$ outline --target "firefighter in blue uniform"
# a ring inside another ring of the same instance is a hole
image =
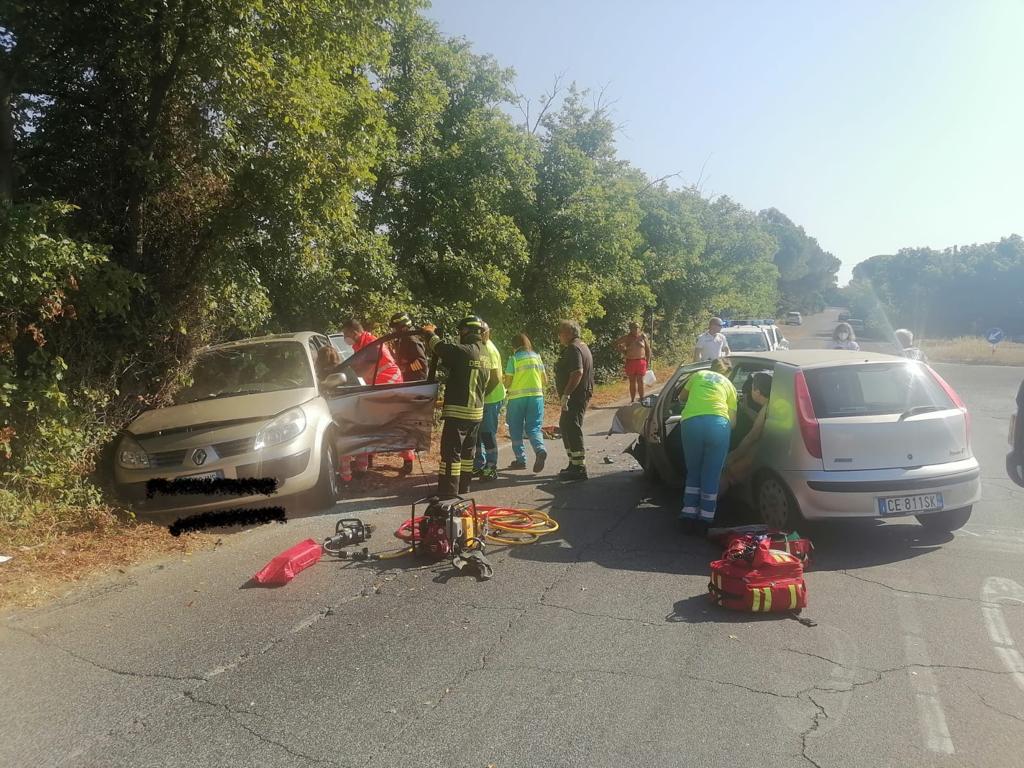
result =
[[[467,316],[458,323],[459,343],[445,343],[435,334],[436,328],[433,324],[425,324],[422,329],[427,339],[427,348],[432,355],[436,355],[448,372],[442,412],[443,426],[440,444],[440,459],[437,496],[442,499],[469,493],[473,472],[473,461],[480,424],[483,418],[485,396],[499,384],[500,377],[490,370],[489,356],[482,338],[483,321],[477,316]]]

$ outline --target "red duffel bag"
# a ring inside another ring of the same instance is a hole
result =
[[[798,612],[807,605],[806,586],[803,577],[803,567],[799,559],[792,554],[770,549],[767,540],[762,540],[752,552],[747,548],[741,556],[727,552],[724,558],[711,563],[711,577],[708,587],[712,602],[729,609],[752,612]]]
[[[269,586],[276,586],[286,584],[297,574],[303,570],[317,563],[321,558],[323,550],[320,543],[312,539],[307,539],[274,557],[268,564],[252,578],[258,583]]]

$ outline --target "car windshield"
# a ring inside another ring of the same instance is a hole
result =
[[[945,391],[923,366],[915,364],[880,364],[832,367],[808,370],[805,375],[816,415],[820,419],[872,415],[903,414],[913,411],[945,410],[956,407]]]
[[[202,400],[314,386],[312,372],[304,346],[298,342],[284,341],[253,344],[209,351],[200,355],[192,369],[192,383],[175,397],[175,404],[191,403]]]
[[[765,335],[761,332],[750,331],[752,332],[731,333],[726,336],[730,349],[734,352],[761,351],[767,351],[768,347]]]

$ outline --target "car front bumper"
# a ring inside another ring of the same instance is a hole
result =
[[[806,519],[819,519],[865,517],[882,517],[878,510],[878,499],[882,497],[910,496],[935,493],[942,493],[944,510],[959,509],[970,506],[981,499],[981,472],[976,459],[972,458],[968,460],[910,470],[879,470],[842,472],[828,471],[793,471],[780,473],[794,495],[801,512]],[[900,515],[886,515],[883,517],[895,517]]]
[[[320,461],[310,461],[315,452],[311,445],[306,444],[288,453],[270,458],[254,453],[243,454],[202,469],[206,471],[220,471],[225,480],[270,479],[276,480],[276,491],[270,495],[257,494],[239,495],[219,493],[201,494],[154,494],[148,497],[147,482],[152,479],[177,480],[196,475],[196,470],[158,472],[153,470],[119,470],[116,488],[119,497],[141,516],[157,515],[162,513],[195,514],[209,511],[269,505],[281,505],[282,500],[307,491],[314,487],[319,477]]]

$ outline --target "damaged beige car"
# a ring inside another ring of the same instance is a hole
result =
[[[170,406],[148,410],[132,422],[122,434],[115,449],[115,492],[142,517],[203,512],[269,501],[291,513],[331,508],[339,496],[338,456],[362,453],[428,449],[431,437],[434,405],[439,390],[432,373],[426,381],[385,385],[367,384],[380,360],[380,349],[391,337],[382,338],[345,361],[340,371],[320,382],[314,373],[317,350],[332,343],[325,334],[303,332],[250,339],[214,346],[200,353],[192,372],[192,384],[180,392]],[[274,479],[277,490],[271,495],[147,494],[149,480]]]

